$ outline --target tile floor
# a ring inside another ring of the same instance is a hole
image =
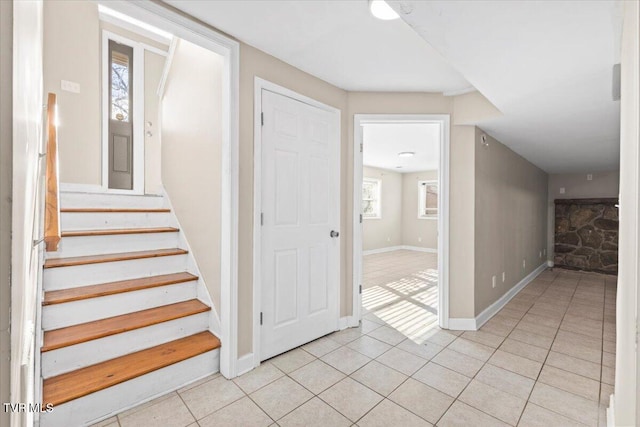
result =
[[[583,426],[605,425],[605,409],[614,387],[616,277],[557,270],[543,272],[477,332],[444,331],[434,327],[418,339],[409,339],[371,311],[359,327],[337,332],[265,362],[259,368],[231,381],[215,375],[102,422],[100,426],[217,426],[407,426]]]

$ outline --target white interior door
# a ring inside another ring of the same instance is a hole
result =
[[[262,190],[261,197],[263,221],[261,237],[261,361],[337,330],[338,324],[339,260],[340,252],[339,235],[339,173],[339,115],[263,89],[262,96],[263,125],[262,130]]]

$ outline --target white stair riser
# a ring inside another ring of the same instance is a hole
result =
[[[46,331],[65,327],[130,313],[169,304],[185,301],[196,297],[196,281],[141,290],[134,293],[124,293],[60,304],[44,306],[42,312],[42,329]]]
[[[60,192],[60,206],[64,208],[128,208],[149,209],[162,208],[166,207],[163,196],[143,195],[120,195],[104,193],[89,193],[67,192]]]
[[[152,250],[178,247],[179,241],[178,232],[164,232],[162,233],[130,234],[99,236],[89,236],[67,237],[62,238],[58,252],[47,253],[47,258],[56,258],[130,252]]]
[[[158,257],[75,266],[51,268],[44,269],[43,278],[43,286],[45,291],[63,289],[96,284],[179,272],[186,271],[187,261],[187,254],[179,255]]]
[[[51,413],[41,413],[40,427],[55,427],[86,426],[146,401],[148,401],[177,389],[193,381],[219,371],[219,350],[216,350],[197,356],[131,380],[55,407]]]
[[[165,343],[208,330],[209,312],[205,312],[178,319],[78,344],[42,353],[42,378],[48,378],[118,357]]]
[[[87,230],[106,229],[129,228],[145,228],[175,226],[177,225],[169,212],[153,213],[79,213],[63,212],[61,215],[61,229],[64,231]]]

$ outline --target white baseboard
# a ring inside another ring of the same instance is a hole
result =
[[[363,256],[381,253],[390,252],[402,249],[402,246],[390,246],[392,247],[388,247],[375,249],[363,251]]]
[[[396,246],[393,246],[363,251],[363,256],[375,254],[395,251],[400,250],[409,250],[423,252],[433,253],[437,253],[437,249],[431,248],[426,248],[414,246],[406,245],[400,245]]]
[[[547,263],[544,262],[514,286],[499,299],[487,308],[476,317],[476,330],[480,328],[485,323],[496,314],[518,293],[528,284],[539,275],[547,268]]]
[[[433,248],[418,247],[416,246],[404,245],[400,247],[400,248],[404,250],[408,250],[415,251],[431,253],[438,253],[437,249]]]
[[[606,410],[606,415],[607,427],[614,427],[616,426],[615,421],[615,415],[614,411],[615,407],[615,403],[614,394],[610,394],[610,401],[609,406]]]
[[[476,330],[476,318],[449,318],[448,329],[453,330]]]
[[[338,324],[338,330],[343,330],[347,328],[360,326],[359,325],[359,320],[354,316],[346,316],[340,318]]]
[[[73,183],[60,183],[60,192],[68,192],[91,193],[105,193],[106,189],[100,185],[85,184]]]
[[[476,331],[496,314],[514,297],[528,284],[547,268],[547,263],[545,262],[539,266],[514,286],[500,298],[474,318],[450,318],[448,325],[450,330],[467,330]]]
[[[250,353],[239,357],[236,363],[236,369],[237,377],[252,370],[257,365],[254,361],[254,353]]]

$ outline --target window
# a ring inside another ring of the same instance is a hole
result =
[[[366,218],[381,218],[381,179],[364,178],[363,183],[362,207],[363,217]]]
[[[110,93],[111,99],[111,120],[116,120],[125,122],[129,122],[129,112],[131,88],[130,87],[130,78],[131,74],[130,59],[129,55],[118,51],[112,48],[111,52],[111,89]],[[114,42],[110,41],[110,46],[113,46]]]
[[[437,219],[438,213],[438,181],[419,181],[418,184],[418,218],[433,219]]]

